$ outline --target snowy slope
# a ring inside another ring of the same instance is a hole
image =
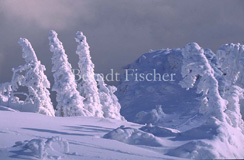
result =
[[[38,159],[39,152],[34,154],[31,150],[26,148],[23,144],[28,142],[29,147],[34,142],[42,142],[40,146],[45,146],[45,142],[49,140],[53,137],[58,136],[58,139],[63,139],[62,143],[67,141],[69,145],[68,153],[65,153],[65,146],[60,147],[56,144],[53,144],[54,151],[44,147],[40,147],[45,154],[45,158],[54,159],[60,156],[63,159],[82,159],[86,160],[95,159],[129,159],[134,160],[138,159],[142,160],[165,159],[177,159],[174,157],[163,155],[169,150],[186,142],[173,142],[168,139],[170,138],[157,138],[162,145],[155,147],[143,145],[132,145],[114,140],[103,138],[104,135],[116,128],[122,125],[138,130],[141,126],[137,124],[121,121],[96,118],[78,117],[53,117],[32,113],[4,111],[0,111],[0,159]],[[27,140],[27,142],[23,141]],[[32,143],[30,143],[31,139]]]
[[[224,138],[225,134],[222,129],[220,137],[218,131],[214,126],[202,126],[191,131],[186,132],[182,132],[173,129],[149,125],[144,126],[128,122],[100,118],[76,117],[52,117],[34,113],[7,111],[0,111],[0,159],[6,160],[11,159],[78,159],[90,160],[111,159],[144,160],[175,159],[190,158],[197,159],[231,158],[235,158],[232,153],[241,153],[236,157],[241,157],[243,148],[236,149],[237,146],[242,146],[242,141],[240,133],[235,130],[230,129],[232,137],[228,139]],[[239,140],[239,144],[235,143]]]

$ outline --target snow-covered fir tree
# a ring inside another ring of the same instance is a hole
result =
[[[97,85],[97,83],[95,79],[94,69],[94,65],[91,59],[89,48],[86,38],[83,34],[83,33],[79,31],[76,33],[76,37],[75,39],[78,44],[77,48],[76,53],[79,57],[79,61],[78,64],[82,78],[78,85],[78,89],[81,95],[85,98],[84,103],[86,108],[92,115],[93,116],[99,117],[103,117],[103,112],[102,107],[99,96]]]
[[[105,84],[103,77],[99,74],[96,74],[96,78],[98,85],[98,90],[101,103],[102,104],[102,108],[104,113],[104,117],[107,118],[122,120],[125,118],[120,115],[120,111],[121,107],[116,96],[115,96],[114,92],[116,92],[117,88],[113,86],[108,86],[110,85]]]
[[[244,98],[243,94],[244,92],[243,87],[244,89],[244,46],[239,44],[226,44],[222,46],[221,46],[219,50],[217,52],[217,60],[218,68],[223,72],[224,86],[223,97],[228,101],[226,113],[229,117],[231,120],[232,126],[237,127],[242,127],[243,129],[243,122],[240,110],[240,103],[239,105],[240,100]]]
[[[30,42],[26,39],[24,38],[20,38],[18,42],[19,44],[22,48],[22,56],[25,60],[26,64],[13,69],[14,74],[12,78],[11,85],[12,89],[13,89],[11,93],[11,101],[19,102],[17,98],[15,96],[15,91],[17,91],[19,86],[26,87],[28,90],[28,94],[23,92],[17,94],[23,94],[27,97],[26,98],[22,104],[23,106],[22,110],[24,111],[35,112],[51,116],[55,115],[54,109],[50,98],[50,93],[47,88],[50,88],[50,83],[47,78],[44,72],[46,69],[37,58],[35,52],[32,47]]]
[[[213,68],[212,68],[204,54],[204,50],[196,43],[189,43],[182,49],[183,61],[182,72],[181,72],[183,79],[180,83],[180,85],[184,88],[188,89],[193,87],[198,79],[199,79],[199,81],[197,85],[197,92],[198,94],[202,94],[202,103],[200,109],[200,113],[213,117],[215,117],[221,121],[223,121],[224,117],[223,113],[226,108],[226,106],[227,102],[220,96],[218,88],[218,82],[215,77]]]
[[[235,85],[228,87],[228,91],[225,92],[225,98],[228,102],[227,106],[227,110],[224,112],[227,114],[231,121],[231,125],[234,127],[239,127],[243,129],[244,132],[244,125],[241,113],[240,99],[244,99],[243,95],[244,91],[244,89],[239,87],[240,86]]]
[[[85,110],[83,102],[84,98],[81,96],[77,90],[77,85],[75,81],[75,78],[72,72],[72,68],[70,62],[69,64],[68,59],[62,44],[59,39],[58,40],[57,34],[55,31],[51,30],[49,33],[49,39],[50,51],[53,52],[52,63],[53,65],[52,70],[54,78],[54,84],[52,88],[53,91],[56,91],[57,95],[56,96],[57,105],[56,110],[57,108],[56,115],[59,116],[87,116],[90,114]]]
[[[183,59],[182,74],[183,79],[180,83],[182,87],[187,89],[191,88],[196,84],[197,93],[200,93],[202,96],[202,103],[200,109],[200,113],[206,118],[199,120],[199,127],[190,129],[184,133],[187,136],[193,135],[197,128],[200,130],[199,134],[202,139],[206,139],[206,135],[210,134],[214,138],[214,143],[207,143],[210,141],[201,140],[195,144],[195,148],[203,148],[206,144],[210,144],[209,148],[214,148],[214,152],[210,150],[206,151],[200,149],[189,157],[200,159],[196,157],[207,157],[211,159],[207,154],[211,153],[213,157],[222,157],[224,153],[222,148],[232,148],[232,151],[228,153],[232,157],[241,157],[243,156],[241,152],[242,144],[244,142],[243,129],[238,122],[240,122],[239,116],[238,116],[240,112],[239,107],[239,99],[243,91],[243,89],[237,86],[231,86],[229,92],[223,91],[224,98],[220,96],[219,85],[217,80],[214,75],[214,70],[209,63],[206,57],[202,48],[195,43],[188,43],[182,50]],[[220,149],[216,144],[218,143],[223,145]],[[229,83],[225,79],[223,83]],[[239,137],[237,139],[233,137]],[[184,149],[184,146],[181,147]]]

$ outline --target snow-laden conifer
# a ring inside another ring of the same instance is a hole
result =
[[[107,118],[122,120],[125,118],[120,115],[120,111],[121,107],[118,101],[118,99],[115,95],[114,92],[116,92],[117,88],[113,86],[108,86],[110,85],[105,84],[103,77],[99,74],[96,74],[96,77],[98,85],[98,90],[102,107],[104,113],[104,117]]]
[[[58,38],[56,32],[52,30],[52,31],[49,32],[49,39],[50,51],[53,52],[52,63],[53,65],[52,70],[54,78],[54,86],[53,84],[52,90],[57,92],[56,98],[57,104],[57,113],[56,111],[57,116],[87,116],[88,114],[86,110],[84,108],[83,99],[84,99],[79,93],[77,90],[77,86],[75,80],[75,78],[72,72],[72,68],[70,62],[69,64],[68,59],[62,44]]]
[[[28,40],[24,38],[20,38],[18,42],[19,44],[22,48],[22,56],[25,60],[26,64],[13,69],[14,74],[12,78],[11,85],[12,89],[13,89],[11,93],[11,101],[10,103],[14,102],[15,103],[20,103],[19,110],[22,111],[35,112],[51,116],[54,116],[54,110],[50,97],[50,93],[47,88],[50,88],[50,83],[47,78],[44,72],[46,69],[37,58],[34,50],[31,45],[31,44]],[[22,92],[17,94],[22,94],[26,96],[26,98],[21,104],[20,101],[15,96],[15,92],[17,91],[19,86],[26,87],[28,91],[27,93]],[[22,104],[22,108],[20,107]]]
[[[78,89],[80,93],[85,99],[84,98],[84,103],[86,108],[92,115],[93,116],[99,117],[103,117],[102,105],[101,104],[98,91],[97,84],[97,83],[95,79],[94,69],[94,65],[91,59],[89,48],[86,38],[83,34],[83,33],[78,31],[76,34],[76,38],[75,39],[78,44],[77,48],[76,53],[79,57],[79,61],[78,64],[82,78],[78,85]]]
[[[217,52],[217,60],[218,68],[223,72],[224,86],[223,96],[228,102],[226,113],[229,117],[231,120],[232,126],[237,127],[243,127],[243,122],[240,110],[240,103],[239,105],[240,100],[244,98],[243,94],[244,82],[244,46],[239,44],[226,44],[222,46],[221,46],[219,50]]]
[[[196,43],[189,43],[182,49],[183,61],[182,72],[181,72],[183,79],[180,83],[180,85],[184,88],[188,89],[193,87],[198,79],[199,79],[199,81],[197,85],[197,93],[202,94],[202,103],[200,109],[200,113],[203,113],[212,117],[214,117],[222,121],[224,120],[224,116],[223,113],[226,108],[226,100],[223,99],[220,95],[218,89],[218,82],[214,76],[214,71],[204,54],[204,50]]]

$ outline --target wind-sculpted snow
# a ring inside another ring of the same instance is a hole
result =
[[[92,117],[84,117],[80,116],[70,117],[52,117],[34,113],[0,111],[0,159],[3,160],[28,159],[49,159],[72,160],[105,160],[109,159],[136,160],[149,160],[170,159],[175,160],[180,158],[165,155],[168,149],[172,149],[171,142],[152,135],[137,129],[140,125],[134,123],[130,123],[126,121],[121,121],[117,120]],[[128,126],[129,130],[133,132],[134,134],[132,142],[137,144],[144,143],[139,145],[128,144],[122,141],[120,141],[103,138],[104,135],[122,125]],[[163,141],[163,147],[159,141]],[[135,140],[140,140],[139,142],[133,141]],[[172,146],[179,146],[177,144]]]
[[[51,137],[53,138],[43,139],[38,139],[26,140],[23,142],[20,141],[16,142],[14,146],[13,147],[15,153],[19,153],[16,156],[19,158],[25,158],[20,156],[29,154],[30,157],[41,159],[61,159],[62,157],[61,155],[69,152],[69,145],[68,141],[63,139],[60,137]]]
[[[186,143],[178,147],[169,150],[166,154],[169,155],[174,156],[191,159],[243,159],[244,155],[243,150],[243,144],[244,140],[242,131],[240,129],[234,129],[229,125],[225,123],[219,123],[215,120],[215,127],[213,124],[209,125],[206,124],[196,128],[194,128],[178,135],[173,141],[186,141]]]
[[[162,146],[159,139],[158,139],[153,135],[149,133],[144,132],[137,129],[132,128],[123,126],[120,126],[120,127],[113,130],[103,136],[103,137],[108,139],[112,139],[129,144],[136,145],[140,145],[153,146],[157,147]]]
[[[190,159],[215,159],[216,157],[213,153],[212,154],[213,150],[212,146],[205,142],[199,141],[191,141],[193,142],[189,142],[181,146],[171,150],[166,154],[168,155],[185,158]]]
[[[180,131],[174,129],[168,128],[157,126],[155,126],[151,124],[148,124],[140,128],[140,130],[153,134],[154,136],[161,137],[170,137],[175,136],[181,133],[180,132]]]

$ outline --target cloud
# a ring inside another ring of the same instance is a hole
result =
[[[232,42],[243,42],[243,38],[244,32],[243,28],[244,24],[243,18],[244,14],[244,1],[210,0],[186,0],[182,1],[162,0],[125,0],[121,1],[109,0],[82,0],[78,1],[58,0],[2,0],[0,3],[0,62],[0,82],[8,80],[11,76],[11,68],[24,63],[21,57],[21,49],[17,43],[18,37],[24,37],[29,39],[42,63],[47,67],[47,73],[51,78],[51,54],[49,50],[47,35],[50,29],[57,30],[60,39],[63,43],[70,62],[75,67],[77,67],[76,43],[74,37],[77,30],[83,31],[87,37],[91,50],[92,59],[96,67],[96,71],[106,73],[111,68],[118,70],[123,66],[134,61],[141,54],[151,49],[171,48],[182,47],[187,43],[193,41],[198,42],[202,47],[216,50],[221,44]]]
[[[87,1],[78,1],[78,6],[77,4],[70,1],[60,0],[51,0],[53,1],[47,0],[40,0],[42,1],[34,0],[20,0],[22,1],[16,0],[4,0],[0,2],[1,9],[7,19],[19,19],[24,23],[35,23],[41,27],[42,28],[48,28],[53,27],[57,29],[64,29],[75,23],[75,19],[80,16],[80,14],[84,15],[88,14],[86,12],[86,7]],[[78,11],[79,14],[77,14]]]

